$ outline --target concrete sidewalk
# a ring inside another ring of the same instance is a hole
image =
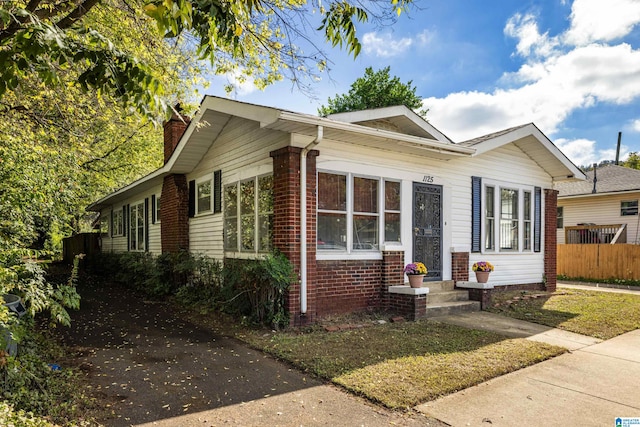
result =
[[[640,330],[635,330],[607,341],[589,345],[583,345],[572,352],[492,380],[449,396],[418,406],[417,410],[454,426],[614,426],[616,417],[640,417],[640,389],[637,382],[640,377]]]
[[[559,329],[515,319],[484,311],[479,312],[470,312],[430,318],[430,320],[451,324],[467,328],[491,331],[510,337],[521,338],[525,338],[534,341],[542,342],[563,347],[573,351],[602,342],[602,340]]]

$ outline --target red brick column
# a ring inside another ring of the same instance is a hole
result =
[[[390,305],[390,296],[388,292],[389,286],[404,285],[404,275],[403,271],[404,265],[404,251],[382,251],[381,284],[382,305],[385,309],[389,309]]]
[[[467,281],[469,280],[469,252],[452,252],[452,279],[454,282]]]
[[[174,175],[165,176],[163,183],[161,197],[161,244],[163,253],[177,252],[181,250],[189,250],[189,228],[188,207],[189,199],[187,179],[185,175]]]
[[[293,147],[284,147],[269,154],[273,158],[274,196],[274,211],[273,238],[274,248],[283,253],[293,264],[297,274],[300,274],[300,238],[301,234],[300,225],[300,168],[301,148]],[[307,314],[302,319],[300,307],[300,282],[291,283],[288,295],[287,309],[290,315],[292,324],[303,324],[314,320],[316,312],[316,288],[315,284],[317,279],[316,260],[317,221],[316,208],[316,157],[320,153],[316,150],[310,150],[307,154]]]
[[[558,191],[551,189],[544,189],[545,201],[545,222],[544,227],[545,231],[544,242],[544,274],[546,285],[546,291],[555,293],[557,281],[557,199]]]

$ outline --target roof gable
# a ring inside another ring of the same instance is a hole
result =
[[[327,116],[328,119],[350,123],[381,129],[391,130],[399,133],[436,140],[441,142],[452,143],[451,140],[422,117],[409,108],[403,105],[395,106],[364,110],[332,114]]]
[[[507,144],[513,144],[520,149],[552,177],[555,182],[569,180],[585,180],[585,174],[556,147],[533,123],[530,123],[509,128],[459,143],[459,145],[476,149],[474,156],[481,155],[501,147]]]

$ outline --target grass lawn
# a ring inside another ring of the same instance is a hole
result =
[[[497,334],[426,321],[367,326],[363,328],[329,333],[320,328],[314,328],[304,332],[247,333],[241,338],[254,346],[290,362],[296,366],[320,376],[390,408],[403,408],[410,407],[465,388],[563,353],[566,349],[522,339],[509,339]]]
[[[548,298],[543,298],[515,301],[509,305],[492,309],[491,311],[512,317],[566,330],[577,333],[603,339],[608,339],[626,332],[640,328],[640,295],[567,289],[562,289]],[[503,304],[505,300],[512,300],[516,296],[523,295],[523,292],[506,292],[493,298],[495,303]]]

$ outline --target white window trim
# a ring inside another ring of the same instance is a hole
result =
[[[130,204],[128,211],[129,217],[127,221],[129,236],[129,246],[128,250],[131,252],[145,252],[146,248],[145,249],[146,232],[145,228],[144,207],[145,203],[144,199]],[[143,233],[142,242],[138,242],[137,235],[138,227],[137,229],[137,224],[135,228],[136,234],[136,249],[131,249],[131,241],[133,237],[132,230],[131,214],[134,208],[141,205],[142,209]]]
[[[213,177],[213,173],[212,173],[200,178],[195,181],[195,210],[194,217],[208,215],[213,213],[214,186]],[[198,196],[198,189],[200,185],[208,182],[210,186],[209,208],[200,212],[200,200]]]
[[[488,250],[485,248],[486,236],[486,227],[484,226],[486,219],[484,206],[481,213],[481,248],[481,253],[493,254],[491,253],[510,254],[534,253],[534,246],[533,241],[535,237],[535,187],[533,186],[486,179],[482,179],[481,199],[483,204],[486,202],[486,187],[494,187],[494,250]],[[518,190],[518,250],[506,249],[500,249],[501,194],[502,189]],[[527,191],[531,193],[530,219],[531,225],[531,244],[529,249],[524,250],[524,192]],[[541,222],[544,226],[544,218],[541,218]],[[541,208],[541,216],[545,210]],[[543,238],[542,229],[541,231],[541,239]]]
[[[638,216],[640,213],[640,204],[637,199],[633,200],[634,199],[629,199],[627,200],[621,200],[620,203],[620,217],[631,217]],[[633,202],[637,203],[635,208],[636,212],[634,213],[624,215],[622,211],[628,211],[634,208],[628,208],[630,207],[623,208],[623,203],[633,203]]]
[[[113,230],[112,237],[121,237],[125,235],[124,224],[124,220],[123,207],[121,206],[117,209],[112,209],[112,213],[111,214],[113,218]],[[119,215],[121,219],[120,220],[120,232],[118,232],[118,227],[116,227],[116,223],[115,218],[118,214]]]
[[[385,181],[399,182],[401,186],[401,196],[403,182],[402,180],[364,174],[347,172],[327,169],[318,169],[317,173],[323,173],[346,176],[346,211],[324,210],[316,208],[316,214],[323,213],[329,213],[346,214],[347,227],[346,228],[346,250],[323,250],[316,247],[316,259],[321,260],[341,260],[345,259],[368,260],[377,260],[382,259],[382,252],[387,244],[384,239],[385,190],[384,185]],[[378,217],[378,249],[353,249],[354,186],[354,178],[363,178],[377,181],[378,189],[378,211],[376,214],[358,213],[366,216]],[[397,247],[401,247],[402,242],[389,242]],[[316,199],[318,193],[316,190]]]
[[[402,181],[397,179],[383,178],[381,182],[382,187],[380,192],[381,194],[381,205],[382,203],[381,223],[382,223],[381,248],[385,245],[402,245],[402,200],[403,202],[402,193]],[[400,227],[399,231],[400,235],[400,240],[396,241],[386,241],[386,232],[385,228],[386,222],[386,214],[388,213],[399,214],[400,218]],[[400,201],[400,209],[396,210],[386,209],[386,182],[392,182],[400,184],[400,195],[399,193]]]
[[[236,215],[237,243],[235,249],[224,248],[225,254],[232,254],[234,258],[253,258],[257,255],[263,255],[270,252],[259,249],[259,242],[260,238],[259,229],[259,221],[260,217],[259,206],[259,179],[268,176],[272,176],[272,173],[265,173],[263,174],[222,185],[223,211],[223,215],[226,215],[226,211],[227,207],[224,203],[224,199],[227,188],[232,186],[236,187],[236,204],[237,208]],[[254,247],[252,250],[242,249],[242,215],[240,211],[241,183],[253,182],[254,188]],[[273,215],[273,211],[269,212]]]

